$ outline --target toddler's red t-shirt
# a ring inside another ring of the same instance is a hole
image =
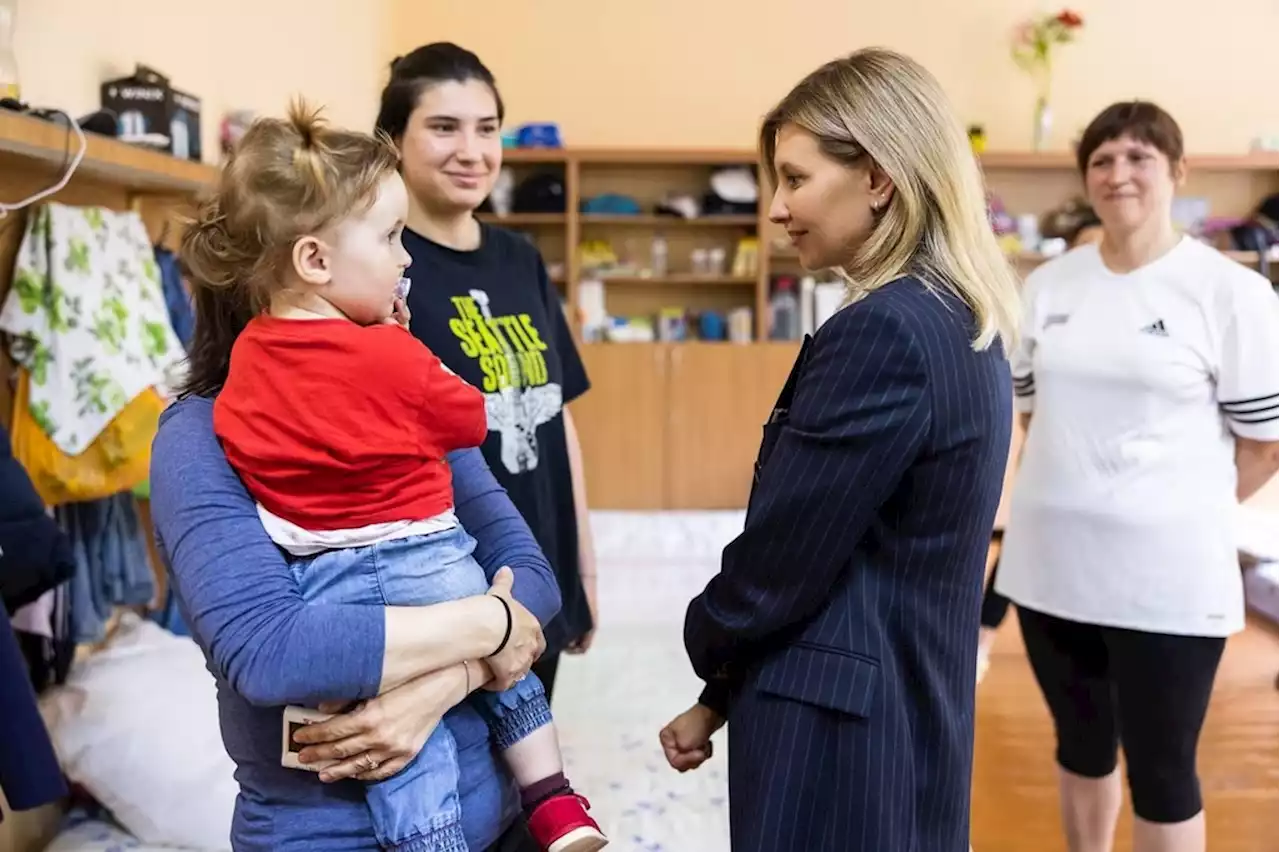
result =
[[[320,531],[352,529],[379,523],[428,519],[454,508],[451,475],[445,456],[451,451],[481,445],[488,432],[483,394],[447,369],[428,348],[398,325],[363,326],[341,319],[293,320],[262,316],[252,319],[232,348],[228,380],[214,402],[214,427],[229,461],[255,500],[270,513],[305,529]]]

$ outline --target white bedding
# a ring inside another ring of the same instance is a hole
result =
[[[171,852],[175,847],[150,846],[145,845],[121,829],[111,824],[97,820],[82,817],[70,819],[67,827],[62,830],[45,852],[122,852],[127,849],[136,852]]]
[[[107,647],[79,662],[64,685],[48,691],[41,699],[41,708],[64,774],[101,804],[124,829],[147,848],[170,847],[227,852],[237,789],[233,765],[221,741],[214,680],[206,669],[203,655],[190,639],[175,636],[155,624],[127,614]]]

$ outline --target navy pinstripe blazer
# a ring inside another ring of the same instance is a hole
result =
[[[766,429],[743,533],[725,548],[720,572],[688,607],[684,641],[695,671],[708,683],[700,701],[728,716],[731,833],[734,852],[962,852],[967,849],[973,738],[976,649],[986,553],[1000,496],[1010,440],[1012,399],[1010,369],[1000,345],[973,352],[974,317],[962,301],[907,277],[885,286],[831,317],[803,347]]]

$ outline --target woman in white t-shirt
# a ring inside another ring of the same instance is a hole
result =
[[[1170,213],[1174,194],[1186,174],[1181,132],[1173,118],[1152,103],[1126,102],[1107,107],[1085,130],[1076,156],[1089,200],[1104,226],[1102,243],[1078,248],[1036,270],[1026,281],[1023,339],[1012,360],[1017,405],[1029,430],[1013,495],[996,590],[1016,603],[1028,655],[1055,723],[1064,823],[1072,851],[1110,850],[1121,801],[1116,747],[1123,745],[1135,813],[1134,852],[1205,850],[1205,828],[1196,764],[1197,743],[1225,640],[1244,626],[1242,582],[1233,532],[1234,508],[1277,472],[1280,311],[1268,280],[1175,229]]]

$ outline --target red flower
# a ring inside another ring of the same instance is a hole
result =
[[[1083,26],[1083,18],[1078,14],[1068,9],[1065,9],[1057,15],[1056,20],[1065,27],[1070,28],[1077,28]]]

